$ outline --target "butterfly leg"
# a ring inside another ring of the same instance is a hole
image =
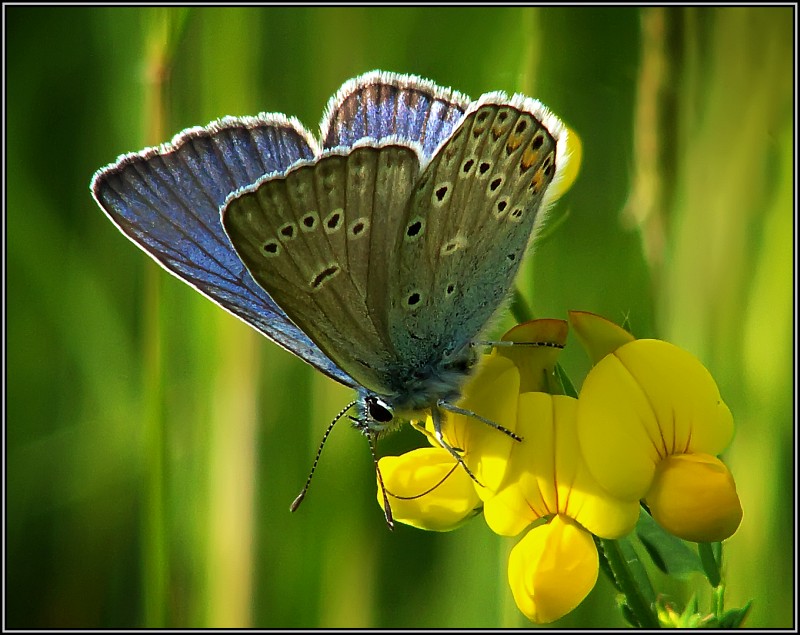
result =
[[[501,340],[487,340],[485,341],[474,341],[469,344],[474,347],[480,346],[493,348],[498,347],[545,347],[563,349],[564,345],[557,342],[542,341],[534,342],[521,342]]]
[[[376,473],[380,489],[383,497],[385,518],[387,526],[390,530],[394,530],[394,522],[390,504],[386,489],[379,466],[379,464],[375,448],[376,433],[370,431],[367,435]]]
[[[517,441],[522,441],[522,438],[517,435],[512,431],[505,427],[493,421],[483,417],[472,411],[461,408],[446,402],[440,401],[438,405],[442,408],[451,412],[476,419],[503,433]]]
[[[465,463],[460,453],[445,440],[442,429],[443,419],[441,410],[435,405],[431,410],[435,437],[439,444],[450,453],[453,457],[463,468],[471,479],[483,488],[483,484],[477,478]]]

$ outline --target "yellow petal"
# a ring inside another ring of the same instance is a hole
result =
[[[722,400],[717,385],[708,371],[694,355],[668,342],[644,339],[619,348],[615,353],[637,382],[652,404],[659,423],[661,452],[666,454],[689,452],[703,452],[715,455],[721,453],[730,443],[733,433],[733,420],[730,411]]]
[[[554,201],[561,197],[573,184],[577,177],[582,160],[582,143],[580,137],[571,128],[567,128],[566,147],[566,165],[562,168],[558,168],[558,176],[551,186],[552,193],[548,192],[548,197],[550,201]]]
[[[524,439],[512,447],[503,487],[494,497],[481,494],[485,502],[484,516],[490,528],[500,535],[515,535],[534,520],[561,513],[572,518],[597,535],[608,538],[616,538],[626,534],[635,526],[639,512],[638,500],[621,500],[609,494],[590,474],[582,461],[576,429],[577,400],[569,397],[542,393],[523,393],[519,398],[518,432]]]
[[[451,445],[464,451],[464,460],[484,487],[491,491],[496,491],[503,480],[510,452],[517,442],[508,435],[473,417],[448,413],[443,428],[445,437]],[[519,372],[511,360],[497,355],[485,357],[478,370],[464,388],[464,397],[458,405],[514,432],[517,419],[517,402],[520,378]]]
[[[672,455],[659,464],[651,490],[647,494],[646,501],[655,520],[671,533],[683,539],[696,542],[708,542],[724,540],[734,534],[742,520],[742,511],[733,478],[726,466],[717,458],[704,454]]]
[[[506,486],[497,494],[487,498],[484,503],[484,519],[491,530],[498,535],[507,536],[515,536],[539,518],[540,514],[532,509],[518,483],[513,483]]]
[[[556,515],[548,524],[532,529],[514,548],[510,554],[508,572],[510,586],[517,606],[532,621],[538,623],[548,623],[560,618],[572,610],[585,598],[596,582],[598,574],[598,555],[591,535],[570,519]]]
[[[505,477],[499,490],[494,491],[487,488],[479,493],[484,502],[484,516],[490,528],[500,535],[515,535],[535,520],[557,513],[557,494],[555,489],[554,434],[554,408],[552,395],[544,393],[524,393],[518,397],[518,420],[515,429],[523,440],[512,445],[505,466]]]
[[[655,340],[637,340],[619,348],[599,362],[590,372],[581,389],[578,408],[578,433],[583,456],[592,475],[610,492],[619,498],[634,500],[644,497],[650,486],[656,467],[662,458],[674,453],[696,452],[719,453],[729,442],[732,435],[732,417],[708,371],[692,355],[666,342]]]
[[[630,532],[635,526],[639,516],[639,504],[637,500],[624,500],[611,495],[590,473],[583,459],[577,432],[577,411],[578,401],[572,398],[555,396],[553,400],[555,410],[554,452],[556,459],[554,479],[556,486],[558,512],[575,520],[592,533],[603,538],[619,538]]]
[[[450,531],[474,515],[481,504],[471,479],[446,450],[439,448],[421,448],[399,456],[387,456],[380,459],[379,468],[382,474],[393,516],[396,521],[423,529],[437,531]],[[383,509],[384,503],[383,496],[378,483],[377,499]]]
[[[656,465],[661,458],[652,443],[650,432],[658,430],[657,423],[646,397],[642,394],[634,380],[614,355],[609,355],[591,370],[584,381],[578,400],[577,418],[578,434],[583,458],[593,477],[612,494],[623,499],[635,501],[643,497],[649,488]]]
[[[557,411],[569,410],[571,402],[576,401],[568,397],[550,395],[545,393],[533,392],[520,395],[519,400],[517,431],[523,440],[514,444],[509,458],[504,485],[516,484],[518,493],[525,499],[525,504],[537,518],[558,513],[558,493],[556,487],[556,432],[558,420]]]
[[[583,470],[572,485],[572,494],[565,514],[574,519],[590,532],[602,538],[615,539],[620,538],[631,532],[636,525],[640,512],[640,507],[638,501],[620,499],[612,496],[604,489],[589,475],[588,470]]]
[[[617,348],[634,340],[636,338],[621,327],[606,319],[593,313],[577,311],[569,311],[569,321],[579,341],[589,356],[593,364],[597,363],[607,355],[613,353]]]
[[[496,348],[496,354],[511,359],[520,371],[520,392],[562,392],[560,386],[554,380],[553,372],[559,355],[566,343],[568,328],[566,321],[553,319],[536,319],[517,325],[502,336],[501,340],[518,343],[523,345],[500,347]]]

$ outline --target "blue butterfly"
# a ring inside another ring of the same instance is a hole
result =
[[[437,440],[466,468],[459,454],[442,436],[443,412],[465,412],[456,406],[462,386],[476,364],[475,343],[507,298],[524,253],[553,195],[553,183],[565,165],[566,128],[542,104],[525,96],[490,92],[475,100],[418,77],[374,71],[349,80],[330,100],[322,120],[319,141],[295,119],[278,114],[223,119],[179,133],[170,143],[123,156],[94,175],[91,186],[94,198],[119,229],[163,267],[271,339],[333,379],[356,390],[358,396],[334,421],[357,405],[356,425],[373,443],[375,435],[401,421],[431,415]]]

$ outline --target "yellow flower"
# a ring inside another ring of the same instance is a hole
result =
[[[582,143],[580,138],[575,131],[567,126],[566,145],[566,151],[567,163],[563,169],[559,169],[558,176],[551,186],[552,192],[548,192],[549,201],[554,201],[561,197],[573,184],[577,177],[582,159]]]
[[[705,454],[680,454],[667,457],[659,463],[653,483],[645,499],[655,520],[673,534],[690,541],[701,542],[718,541],[733,535],[741,522],[742,512],[732,475],[723,463],[715,457]]]
[[[604,331],[603,318],[580,313],[576,321],[571,313],[572,324],[582,340],[592,342],[593,358],[601,357],[586,378],[579,395],[577,415],[580,444],[586,465],[594,477],[609,493],[626,500],[646,499],[654,518],[674,535],[689,540],[715,541],[729,537],[739,526],[741,511],[733,480],[725,465],[712,457],[723,451],[733,436],[733,422],[731,412],[722,400],[713,378],[695,357],[672,344],[656,340],[631,340],[631,336],[614,338],[611,327]],[[604,357],[596,353],[604,347],[608,349]]]
[[[480,512],[480,500],[470,477],[461,469],[447,450],[440,448],[420,448],[399,456],[385,456],[380,461],[380,468],[394,519],[407,525],[431,531],[449,531]],[[378,487],[378,504],[383,508],[383,493]]]
[[[598,574],[598,556],[591,534],[613,539],[626,534],[635,526],[639,512],[638,500],[622,500],[608,493],[596,482],[582,461],[576,428],[578,400],[541,390],[557,391],[559,385],[553,372],[559,350],[566,340],[566,323],[554,320],[538,320],[513,328],[503,339],[535,345],[501,346],[485,358],[473,379],[466,385],[460,407],[476,413],[516,433],[524,440],[518,441],[471,417],[448,415],[442,430],[449,444],[463,450],[463,459],[484,487],[473,482],[444,449],[432,447],[379,461],[396,520],[419,527],[438,530],[452,529],[475,513],[479,497],[483,501],[485,522],[498,534],[511,536],[538,522],[513,550],[509,562],[509,583],[518,606],[533,622],[550,622],[566,614],[582,601],[594,585]]]
[[[607,538],[617,538],[626,534],[635,526],[639,512],[638,501],[622,501],[610,495],[592,478],[581,458],[576,429],[577,400],[571,397],[534,392],[520,395],[517,431],[524,440],[514,445],[507,464],[507,470],[500,489],[493,496],[484,496],[484,518],[492,530],[501,535],[516,535],[532,523],[543,519],[549,521],[531,530],[515,548],[509,562],[509,579],[517,605],[531,620],[542,623],[558,619],[576,607],[594,586],[598,572],[598,558],[591,533]]]
[[[477,486],[446,450],[439,447],[432,434],[432,422],[429,416],[424,430],[434,448],[421,449],[396,457],[384,457],[378,462],[394,517],[397,521],[421,528],[442,531],[453,529],[475,514],[475,509],[480,506],[480,497],[491,497],[506,474],[509,456],[516,442],[509,436],[471,417],[449,413],[442,429],[449,444],[462,450],[464,460],[484,487]],[[537,342],[543,346],[501,346],[482,359],[479,368],[464,388],[459,407],[476,413],[512,431],[517,427],[518,398],[523,384],[527,390],[543,389],[552,384],[556,356],[566,340],[567,326],[563,320],[539,320],[518,325],[503,336],[502,341]],[[377,498],[380,505],[385,504],[379,484]]]
[[[540,393],[525,393],[519,396],[518,434],[523,437],[523,441],[514,445],[507,462],[507,470],[501,487],[496,493],[485,495],[484,517],[492,530],[501,535],[516,535],[531,523],[554,514],[562,514],[575,520],[596,535],[606,538],[616,538],[626,534],[633,528],[638,517],[638,504],[634,501],[624,501],[614,498],[597,483],[586,468],[582,460],[576,430],[577,399],[565,396]]]
[[[545,392],[553,394],[563,393],[554,372],[558,357],[566,342],[568,330],[567,321],[552,319],[538,319],[522,323],[512,328],[501,337],[501,342],[519,344],[495,348],[494,354],[512,361],[520,373],[519,392]]]
[[[389,456],[381,458],[379,463],[394,519],[400,522],[422,529],[437,531],[450,531],[480,512],[480,501],[471,479],[447,451],[441,448],[420,448],[399,456]],[[377,498],[380,505],[384,507],[384,499],[379,486]]]
[[[573,610],[585,597],[596,583],[599,567],[597,550],[590,534],[568,517],[558,514],[547,524],[533,528],[513,549],[509,557],[508,577],[513,596],[518,607],[531,621],[538,623],[552,622]]]

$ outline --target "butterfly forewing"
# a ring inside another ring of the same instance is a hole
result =
[[[256,118],[227,118],[203,128],[191,129],[176,137],[172,143],[122,157],[96,174],[92,183],[93,194],[98,203],[127,236],[167,269],[234,314],[261,331],[270,338],[342,383],[352,386],[352,380],[325,357],[309,338],[292,323],[266,292],[255,283],[236,254],[223,230],[219,216],[220,205],[230,193],[253,182],[264,174],[284,170],[297,161],[313,156],[313,141],[299,124],[280,116],[263,116]]]
[[[392,286],[395,293],[392,303],[391,336],[397,350],[412,352],[430,350],[444,360],[452,351],[458,351],[478,336],[508,293],[532,233],[545,191],[555,172],[556,141],[533,112],[518,104],[489,102],[472,109],[447,142],[442,145],[420,176],[410,199],[398,263]]]
[[[334,151],[289,171],[286,175],[268,178],[230,198],[223,212],[223,223],[234,247],[256,281],[271,295],[293,321],[336,363],[363,386],[379,393],[385,391],[384,376],[394,356],[385,326],[391,248],[403,220],[405,206],[419,170],[419,157],[413,148],[396,144],[359,146],[345,153]]]
[[[350,146],[361,138],[369,137],[379,141],[388,137],[397,137],[401,140],[419,143],[425,158],[429,157],[459,122],[469,103],[468,99],[456,91],[442,88],[428,81],[412,76],[401,76],[390,73],[372,72],[345,84],[329,104],[322,125],[322,142],[324,148]]]

